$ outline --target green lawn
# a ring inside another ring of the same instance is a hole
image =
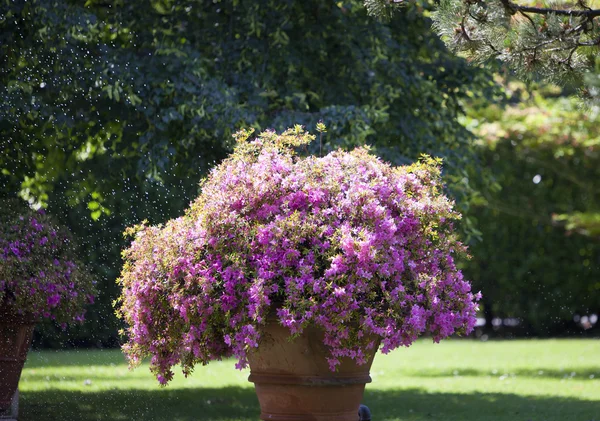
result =
[[[374,421],[396,420],[407,421],[427,420],[454,421],[600,421],[600,340],[535,340],[478,342],[467,340],[451,340],[440,344],[420,341],[411,347],[376,357],[372,371],[373,383],[367,386],[364,401],[372,410]],[[247,382],[248,371],[236,371],[232,361],[219,362],[198,368],[192,377],[187,379],[180,375],[166,388],[159,387],[144,365],[130,373],[119,350],[104,351],[31,352],[21,379],[21,421],[154,420],[182,421],[201,420],[258,420],[258,404],[251,384]]]

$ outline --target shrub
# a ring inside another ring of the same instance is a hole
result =
[[[474,326],[477,299],[455,265],[455,256],[465,251],[452,232],[452,222],[460,216],[453,210],[453,203],[442,194],[439,162],[428,157],[411,166],[393,168],[369,153],[368,148],[357,148],[351,152],[337,151],[322,157],[299,157],[295,151],[307,145],[314,138],[297,126],[279,135],[269,130],[248,142],[250,132],[242,131],[236,135],[238,143],[233,154],[214,169],[203,183],[201,193],[184,215],[161,226],[140,225],[128,231],[137,235],[124,254],[126,262],[119,281],[123,288],[117,311],[129,325],[124,350],[133,365],[152,355],[151,369],[163,385],[172,378],[172,366],[181,362],[185,375],[191,372],[195,364],[235,355],[240,368],[245,366],[247,352],[258,346],[262,327],[270,316],[289,329],[292,337],[312,323],[324,328],[324,342],[330,350],[329,365],[334,370],[343,356],[364,363],[364,347],[371,349],[381,342],[383,352],[411,344],[420,334],[431,333],[436,342],[450,334],[470,332]]]
[[[52,219],[42,211],[32,211],[25,203],[15,199],[1,199],[0,204],[0,307],[7,311],[30,316],[36,319],[49,319],[62,324],[83,321],[85,305],[93,302],[95,291],[94,283],[85,268],[76,258],[76,247],[68,231],[63,227],[58,226]]]

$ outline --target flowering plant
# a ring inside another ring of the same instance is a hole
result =
[[[123,288],[117,311],[127,322],[128,341],[123,348],[133,366],[151,355],[151,369],[163,385],[173,377],[172,366],[179,363],[187,376],[196,364],[235,355],[238,369],[247,365],[247,353],[258,345],[266,319],[274,314],[279,323],[289,328],[292,337],[311,324],[323,327],[325,345],[330,349],[329,366],[334,370],[341,357],[350,357],[358,363],[365,362],[365,349],[373,349],[380,341],[383,353],[412,343],[420,334],[431,333],[435,342],[454,333],[468,333],[474,328],[479,293],[475,297],[455,264],[455,256],[465,250],[452,232],[452,221],[460,217],[442,191],[439,161],[429,158],[411,166],[394,168],[370,154],[368,148],[333,152],[323,157],[299,157],[294,151],[314,138],[298,126],[279,135],[268,130],[249,142],[250,132],[238,132],[236,150],[201,183],[202,192],[183,216],[160,226],[139,225],[127,231],[137,237],[123,254],[126,261],[119,281]]]
[[[2,199],[0,203],[0,309],[18,314],[26,315],[34,319],[47,318],[62,324],[83,321],[84,305],[93,302],[95,291],[94,283],[85,268],[75,257],[75,246],[70,235],[64,228],[60,227],[47,215],[42,211],[35,212],[22,202],[15,199]]]

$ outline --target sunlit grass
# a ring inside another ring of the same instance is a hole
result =
[[[570,421],[600,421],[600,340],[541,340],[482,342],[454,340],[435,345],[427,341],[420,341],[410,348],[398,350],[388,355],[377,355],[372,371],[373,383],[367,386],[364,402],[372,408],[374,421],[392,420],[413,421],[419,420]],[[167,388],[160,388],[145,366],[129,372],[124,358],[118,350],[96,351],[31,352],[21,382],[21,421],[76,420],[257,420],[259,411],[252,385],[247,382],[248,372],[235,370],[232,361],[217,362],[198,369],[188,380],[179,374]]]

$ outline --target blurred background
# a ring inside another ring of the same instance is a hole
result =
[[[448,192],[463,214],[460,230],[473,258],[462,263],[466,276],[483,295],[480,318],[474,337],[481,339],[523,337],[598,337],[600,332],[600,141],[599,108],[576,97],[576,87],[520,82],[500,65],[475,66],[449,52],[429,25],[434,2],[412,2],[385,24],[368,15],[362,1],[284,0],[239,1],[109,0],[0,0],[0,197],[20,197],[36,208],[45,208],[70,228],[81,246],[81,256],[95,273],[101,294],[88,311],[85,324],[62,331],[51,325],[37,326],[34,347],[118,347],[120,323],[113,314],[112,302],[117,296],[124,228],[147,219],[154,225],[181,214],[198,193],[198,181],[232,149],[232,133],[243,127],[282,129],[300,123],[312,132],[321,119],[329,129],[323,138],[324,151],[370,144],[379,156],[397,165],[411,163],[423,153],[443,157]]]

